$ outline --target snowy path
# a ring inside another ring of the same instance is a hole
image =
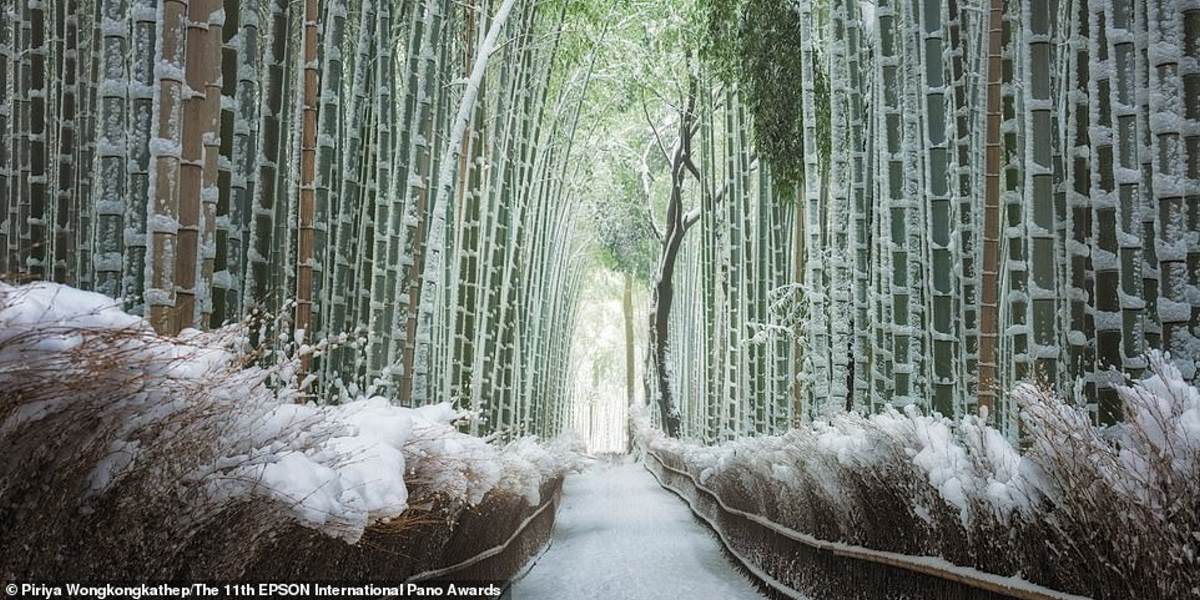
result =
[[[512,590],[512,600],[634,600],[719,599],[724,600],[761,598],[748,579],[736,570],[721,551],[720,542],[695,519],[682,501],[660,487],[640,463],[601,466],[567,479],[551,548]]]

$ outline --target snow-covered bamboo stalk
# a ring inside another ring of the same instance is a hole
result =
[[[222,161],[225,172],[220,188],[222,206],[218,207],[217,224],[224,232],[223,241],[219,229],[217,243],[216,271],[213,276],[213,325],[241,317],[247,276],[247,256],[253,222],[257,173],[258,134],[261,106],[258,101],[261,30],[257,7],[243,7],[232,0],[226,0],[223,62],[222,131],[229,133],[230,139],[222,139]]]
[[[807,329],[812,337],[804,359],[810,379],[808,384],[810,391],[805,417],[811,417],[813,411],[818,409],[817,403],[827,397],[829,388],[829,342],[827,332],[826,305],[824,240],[822,222],[824,211],[819,180],[815,102],[814,43],[815,27],[812,0],[799,0],[799,7],[801,23],[802,103],[804,114],[814,116],[805,119],[803,131],[804,167],[803,189],[806,239],[805,274],[806,298],[810,305]],[[883,4],[878,11],[881,16],[881,25],[889,5]]]
[[[1117,242],[1116,269],[1119,274],[1119,308],[1121,336],[1121,367],[1126,373],[1136,376],[1144,369],[1145,333],[1145,303],[1143,297],[1142,223],[1139,217],[1142,188],[1139,127],[1138,81],[1135,15],[1137,3],[1133,0],[1112,0],[1110,9],[1105,14],[1105,26],[1112,77],[1109,90],[1110,106],[1113,122],[1113,178],[1115,186],[1115,209]]]
[[[493,17],[486,35],[480,44],[449,132],[437,180],[439,187],[430,216],[430,232],[421,279],[421,302],[409,310],[416,310],[419,315],[415,342],[425,346],[417,348],[413,369],[418,368],[415,361],[429,361],[429,349],[427,343],[432,317],[434,297],[441,282],[444,255],[446,251],[445,227],[450,196],[453,192],[455,182],[454,173],[465,134],[483,78],[485,69],[501,32],[516,1],[504,0]],[[414,398],[421,398],[420,390],[413,387]]]
[[[318,95],[320,83],[320,69],[318,61],[318,19],[320,12],[319,0],[305,0],[304,11],[302,53],[302,93],[299,178],[297,189],[297,224],[296,301],[293,325],[298,343],[305,343],[310,339],[313,313],[316,252],[315,242],[316,216],[316,168],[318,113]],[[308,372],[311,358],[307,354],[301,358],[300,372]]]
[[[1064,92],[1068,105],[1066,127],[1066,169],[1067,173],[1066,208],[1067,225],[1065,288],[1069,306],[1064,312],[1062,328],[1064,333],[1066,369],[1069,381],[1082,380],[1084,397],[1079,400],[1095,399],[1095,384],[1093,370],[1095,351],[1094,341],[1090,339],[1094,334],[1089,301],[1095,295],[1095,274],[1092,262],[1092,202],[1090,197],[1093,157],[1090,151],[1091,94],[1088,89],[1090,83],[1089,14],[1088,3],[1082,0],[1069,1],[1068,76]]]
[[[929,319],[932,354],[924,358],[927,365],[925,372],[931,375],[931,408],[945,415],[952,415],[959,391],[956,368],[958,357],[959,326],[954,300],[959,288],[953,240],[956,230],[951,192],[950,147],[946,124],[946,115],[948,106],[946,72],[944,61],[945,33],[942,4],[939,0],[922,0],[920,10],[920,29],[923,40],[925,118],[924,145],[926,149],[924,193],[928,199],[929,286],[931,309]]]
[[[1002,201],[1005,213],[1005,227],[1002,251],[1005,258],[1002,288],[1005,294],[1000,311],[1001,325],[1005,334],[1000,340],[1000,357],[1006,368],[1000,372],[1002,389],[1007,389],[1013,384],[1030,376],[1029,271],[1028,253],[1030,225],[1026,220],[1025,208],[1029,191],[1025,187],[1027,132],[1025,118],[1026,105],[1024,93],[1025,61],[1025,39],[1028,33],[1021,19],[1021,3],[1008,2],[1005,9],[1006,35],[1002,51],[1004,64],[1003,119],[1001,130],[1004,142],[1003,185]],[[999,396],[995,411],[998,427],[1007,431],[1015,415],[1006,396]]]
[[[327,303],[330,307],[327,327],[332,332],[347,333],[358,328],[359,302],[367,283],[360,276],[360,269],[372,266],[366,251],[371,245],[363,236],[366,218],[369,214],[369,178],[365,172],[372,152],[370,147],[371,131],[370,124],[374,114],[373,105],[369,102],[368,89],[373,76],[372,52],[375,42],[375,3],[369,0],[357,4],[356,25],[353,29],[353,52],[350,56],[350,79],[343,102],[349,107],[343,110],[338,172],[342,180],[340,185],[342,192],[336,203],[333,249],[334,257],[331,261],[332,283],[327,294]],[[347,384],[356,382],[357,374],[354,370],[355,348],[346,346],[335,349],[330,359],[324,362],[331,384]]]
[[[75,285],[83,289],[90,289],[94,286],[95,208],[92,202],[94,186],[93,178],[82,176],[85,171],[83,165],[94,165],[97,147],[99,84],[101,78],[98,58],[101,54],[100,12],[98,8],[91,11],[76,13],[74,19],[67,22],[69,36],[74,37],[74,59],[65,68],[64,77],[74,77],[74,126],[70,133],[70,139],[61,140],[62,159],[70,162],[71,174],[68,181],[60,181],[60,190],[70,195],[69,216],[75,250],[70,257],[67,267]]]
[[[911,291],[914,285],[910,264],[915,257],[910,232],[913,199],[906,197],[906,155],[905,99],[904,40],[909,37],[903,29],[905,5],[897,0],[878,6],[877,11],[881,41],[879,62],[881,67],[883,103],[881,112],[883,143],[882,177],[885,192],[882,201],[888,216],[890,226],[889,241],[886,247],[892,267],[889,283],[891,310],[891,366],[892,384],[890,392],[899,402],[911,401],[914,370],[913,337],[916,332],[911,321],[913,312]]]
[[[208,187],[207,158],[208,142],[218,135],[216,124],[219,107],[219,88],[215,99],[209,100],[209,89],[219,77],[220,57],[220,20],[214,24],[212,20],[222,8],[217,0],[189,0],[186,31],[185,84],[183,95],[181,151],[177,193],[178,217],[177,245],[174,270],[176,331],[196,326],[206,326],[201,318],[207,298],[208,284],[204,279],[201,265],[204,260],[206,235],[206,208],[211,194]]]
[[[404,58],[406,80],[403,110],[398,119],[392,96],[395,85],[394,55],[389,45],[392,8],[384,3],[379,6],[376,36],[380,44],[375,59],[378,82],[376,106],[379,116],[376,168],[374,174],[378,188],[373,215],[373,262],[370,274],[371,301],[368,325],[372,334],[368,354],[368,378],[387,385],[392,376],[384,370],[394,362],[396,340],[396,323],[403,322],[408,310],[405,299],[407,289],[398,283],[412,267],[392,258],[401,255],[418,260],[415,254],[401,250],[408,228],[420,229],[420,216],[414,218],[404,211],[416,209],[409,184],[418,180],[423,187],[425,174],[411,174],[413,149],[427,147],[427,139],[432,136],[432,89],[430,80],[435,74],[436,54],[432,41],[438,4],[437,0],[426,0],[416,12],[410,25],[407,47]],[[426,165],[419,157],[416,167]]]
[[[147,212],[146,292],[145,299],[150,322],[160,334],[177,332],[175,275],[179,225],[179,194],[183,115],[186,24],[188,17],[188,3],[184,0],[165,0],[158,5],[156,20],[159,24],[154,67],[155,85],[151,138],[148,142],[151,160],[149,182],[150,197]]]
[[[217,213],[220,196],[220,152],[222,145],[222,45],[225,14],[222,0],[211,0],[210,13],[208,17],[206,66],[208,70],[204,80],[203,99],[203,109],[205,133],[202,137],[203,156],[200,199],[201,203],[200,222],[197,251],[199,262],[195,287],[197,304],[195,312],[196,323],[203,328],[212,327],[212,294],[216,252]]]
[[[932,278],[924,274],[930,273],[931,253],[929,229],[931,225],[929,200],[923,196],[928,191],[926,166],[932,153],[927,145],[924,122],[928,120],[923,73],[929,64],[940,65],[940,55],[927,64],[922,23],[922,2],[912,0],[899,11],[897,25],[901,32],[902,104],[904,180],[906,204],[908,311],[908,356],[911,364],[908,378],[909,398],[900,398],[901,403],[912,402],[929,411],[932,407],[932,392],[929,388],[933,378],[931,352],[933,329],[931,319]]]
[[[980,305],[978,406],[983,413],[995,407],[998,390],[999,302],[1000,237],[1001,231],[1000,201],[1002,148],[1001,143],[1002,98],[1001,93],[1002,76],[1003,0],[990,0],[988,24],[986,108],[985,127],[984,190]]]
[[[135,313],[146,314],[146,300],[144,296],[147,285],[148,246],[151,235],[148,222],[148,210],[154,190],[150,182],[150,175],[155,167],[150,142],[155,136],[158,124],[155,99],[158,32],[157,13],[154,0],[133,0],[130,9],[132,36],[128,49],[129,79],[127,90],[127,115],[130,125],[127,136],[128,199],[124,219],[123,287],[128,307]]]
[[[48,117],[49,84],[48,63],[50,59],[50,46],[47,34],[50,29],[47,12],[48,4],[37,0],[27,0],[24,7],[27,12],[28,44],[25,50],[29,54],[27,91],[29,128],[27,154],[28,195],[22,197],[22,201],[27,203],[28,236],[23,261],[29,273],[42,280],[52,274],[50,249],[53,242],[49,225],[52,217],[52,199],[48,191],[48,125],[52,124]]]
[[[84,221],[88,226],[87,230],[81,229],[80,200],[76,194],[77,168],[74,143],[90,137],[82,135],[83,116],[79,108],[81,81],[78,65],[80,36],[79,29],[81,15],[63,6],[53,5],[52,75],[54,91],[53,111],[48,117],[55,124],[51,133],[49,179],[48,191],[53,215],[53,281],[81,286],[91,281],[92,268],[81,269],[78,257],[92,247],[90,224],[95,221],[88,215]]]
[[[703,246],[705,253],[702,258],[706,271],[706,281],[703,298],[704,312],[704,325],[703,334],[707,344],[705,356],[706,369],[704,395],[707,400],[706,404],[704,429],[700,437],[707,443],[715,442],[720,432],[722,396],[724,390],[723,349],[721,342],[724,336],[722,321],[724,313],[720,310],[724,292],[721,277],[724,265],[721,241],[725,228],[721,227],[723,212],[717,208],[713,194],[703,194],[701,198],[701,234],[704,238]],[[712,189],[717,178],[718,164],[715,129],[716,122],[715,93],[712,85],[703,85],[701,95],[701,118],[703,122],[701,133],[701,163],[706,180],[703,184]],[[790,411],[792,400],[786,396],[780,399],[787,403]],[[789,356],[792,361],[797,357]]]
[[[768,284],[771,280],[771,254],[768,247],[772,239],[771,208],[770,203],[772,183],[766,168],[758,169],[756,192],[754,196],[755,224],[754,250],[755,260],[755,274],[751,282],[754,287],[754,322],[762,324],[768,320]],[[773,427],[773,373],[774,362],[770,353],[772,347],[769,342],[763,341],[754,345],[754,377],[756,412],[756,431],[760,434],[768,434]],[[849,319],[845,319],[845,359],[847,363],[851,361],[850,346],[852,342]],[[847,310],[851,310],[852,287],[848,286],[844,293]],[[844,275],[849,279],[848,265],[843,263],[842,267]],[[689,326],[697,321],[695,317],[689,316]],[[848,228],[843,237],[848,241],[850,237]],[[849,371],[843,381],[849,384]],[[845,216],[848,222],[849,214],[848,209]],[[697,292],[690,297],[698,297]]]
[[[982,15],[973,16],[963,11],[959,0],[947,0],[945,8],[949,44],[946,50],[949,63],[949,77],[952,90],[946,118],[948,131],[952,137],[951,189],[956,227],[954,240],[959,268],[956,301],[957,324],[959,339],[956,375],[960,381],[954,414],[965,414],[976,401],[974,395],[978,377],[977,373],[979,320],[979,215],[978,174],[974,160],[979,153],[973,144],[977,134],[975,105],[970,81],[972,60],[979,60],[975,49],[984,42],[973,38],[970,22],[981,20]],[[978,37],[986,37],[986,31],[979,30]]]
[[[12,145],[12,171],[15,181],[11,189],[10,210],[12,217],[12,230],[10,234],[10,264],[17,270],[27,270],[30,245],[30,201],[29,188],[30,184],[29,145],[30,83],[28,77],[32,55],[30,48],[31,27],[27,0],[20,0],[14,7],[13,33],[14,37],[13,73],[14,83],[14,133]]]
[[[839,6],[846,29],[847,90],[847,144],[850,196],[848,232],[850,236],[848,258],[852,283],[851,289],[852,317],[848,322],[854,335],[850,348],[853,364],[852,400],[855,407],[869,407],[871,356],[869,293],[870,281],[868,250],[870,211],[874,209],[867,181],[866,125],[867,119],[864,97],[867,91],[862,62],[864,53],[862,18],[859,3],[853,0],[842,0]],[[785,244],[785,239],[777,235],[776,244]],[[780,228],[780,214],[775,216],[776,228]]]
[[[279,120],[281,128],[274,175],[276,196],[273,221],[275,242],[271,248],[270,291],[275,303],[271,312],[279,316],[287,315],[280,322],[280,332],[291,331],[295,316],[294,307],[297,272],[299,184],[304,82],[303,39],[305,16],[299,5],[288,2],[288,25],[285,31],[282,97],[282,104]],[[292,342],[292,336],[279,335],[275,338],[284,345]]]
[[[829,338],[830,396],[828,401],[831,406],[846,407],[853,388],[850,378],[852,342],[851,328],[853,305],[853,285],[849,270],[851,190],[849,123],[847,117],[849,113],[850,77],[848,66],[849,50],[847,35],[848,16],[842,3],[836,2],[830,7],[828,22],[829,53],[827,70],[830,83],[829,109],[831,146],[825,187],[828,204],[822,223],[827,233],[826,304]]]
[[[243,310],[259,309],[268,310],[279,301],[271,287],[273,264],[271,260],[275,245],[275,212],[278,195],[277,171],[279,167],[280,150],[284,139],[281,118],[284,103],[286,47],[289,25],[287,3],[283,0],[270,0],[265,11],[267,23],[260,45],[262,49],[261,67],[258,72],[261,98],[256,153],[254,157],[257,182],[252,197],[246,259],[246,271],[242,302]]]
[[[791,254],[788,249],[799,242],[792,234],[794,230],[792,223],[795,212],[780,195],[778,183],[767,165],[759,165],[764,170],[768,183],[769,196],[765,199],[766,207],[771,213],[771,229],[769,247],[771,251],[771,279],[767,291],[767,312],[765,317],[769,322],[775,319],[779,291],[784,290],[792,283]],[[772,433],[786,432],[791,426],[793,415],[790,395],[794,374],[794,363],[790,355],[793,344],[789,336],[776,334],[773,341],[773,348],[768,351],[774,358],[772,396],[773,408]],[[866,361],[855,382],[869,380],[865,375],[870,363]],[[869,390],[863,385],[860,396],[856,396],[856,402],[867,402]],[[707,344],[712,338],[706,333],[703,338]],[[864,190],[856,190],[856,194],[866,195]],[[710,397],[706,388],[704,398]],[[863,333],[862,339],[869,338]]]
[[[1134,4],[1135,56],[1134,60],[1137,113],[1137,158],[1140,180],[1132,227],[1141,242],[1139,257],[1139,297],[1142,302],[1140,320],[1141,354],[1162,347],[1162,325],[1156,309],[1160,295],[1160,278],[1157,245],[1159,234],[1156,215],[1158,209],[1155,179],[1155,158],[1153,154],[1159,147],[1151,125],[1151,71],[1148,42],[1149,28],[1148,10],[1149,0],[1139,0]],[[1139,378],[1145,373],[1146,361],[1144,355],[1135,375]]]
[[[1184,146],[1185,87],[1180,72],[1185,32],[1180,14],[1171,0],[1150,0],[1146,3],[1148,32],[1147,43],[1149,120],[1152,164],[1153,198],[1150,206],[1144,207],[1143,215],[1153,218],[1157,241],[1152,247],[1157,258],[1158,296],[1154,314],[1161,325],[1162,349],[1169,351],[1185,379],[1194,379],[1197,366],[1190,349],[1196,347],[1196,332],[1188,331],[1193,309],[1187,298],[1189,237],[1196,234],[1188,232],[1185,195],[1189,192],[1186,171],[1187,152]]]
[[[1200,98],[1200,5],[1195,2],[1181,3],[1179,7],[1183,33],[1183,52],[1180,58],[1179,69],[1186,98]],[[1200,105],[1192,103],[1186,105],[1184,115],[1184,148],[1188,167],[1186,173],[1186,208],[1190,226],[1200,222]],[[1191,230],[1188,235],[1191,241],[1188,245],[1187,258],[1189,265],[1200,264],[1200,233]],[[1200,336],[1200,296],[1191,295],[1189,299],[1191,306],[1190,328],[1194,336]],[[1200,289],[1200,269],[1189,268],[1188,286]],[[1200,357],[1192,354],[1196,367],[1200,370]],[[1197,381],[1197,375],[1193,375],[1192,382]]]
[[[321,64],[316,148],[314,226],[314,265],[312,294],[315,306],[312,326],[308,332],[309,339],[320,340],[329,335],[338,335],[345,332],[341,329],[331,329],[330,324],[332,313],[332,296],[339,294],[333,288],[338,239],[339,235],[352,235],[351,231],[341,227],[339,205],[342,200],[343,186],[342,162],[338,153],[347,151],[340,136],[344,126],[343,107],[354,103],[343,101],[343,95],[349,87],[344,82],[346,55],[353,61],[353,53],[344,53],[347,26],[349,26],[349,0],[332,0],[324,3],[324,29],[321,36]]]
[[[19,269],[13,249],[17,239],[19,226],[14,191],[17,181],[14,170],[13,151],[18,132],[15,103],[16,51],[14,41],[19,33],[19,20],[15,1],[0,6],[0,18],[3,22],[0,26],[0,272],[11,272]]]
[[[486,136],[484,130],[484,111],[486,102],[482,102],[473,112],[469,133],[464,138],[456,173],[459,179],[456,185],[454,222],[446,224],[455,234],[449,249],[453,256],[447,261],[449,301],[445,302],[443,313],[445,323],[434,326],[448,337],[442,347],[447,354],[434,360],[434,364],[448,364],[446,376],[438,378],[443,382],[440,397],[469,398],[470,369],[473,365],[473,344],[478,303],[478,263],[483,179],[480,175],[486,147],[491,145],[495,136]],[[468,64],[473,57],[472,43],[480,37],[477,32],[482,26],[478,14],[486,14],[486,4],[464,8],[464,55]],[[501,75],[501,87],[506,88],[511,70],[503,69]],[[497,113],[504,112],[504,103],[510,97],[506,94],[498,99]]]
[[[736,370],[734,395],[739,405],[733,431],[735,435],[751,435],[754,430],[754,400],[752,390],[751,353],[746,343],[749,337],[747,324],[752,317],[753,300],[749,283],[753,277],[753,252],[752,207],[747,164],[748,124],[746,117],[745,103],[739,98],[731,104],[733,150],[730,157],[730,180],[732,193],[729,203],[731,221],[735,223],[737,234],[731,241],[737,244],[733,256],[735,277],[731,285],[736,287],[736,299],[731,337],[737,343],[731,349]],[[821,197],[823,206],[828,206],[830,202],[828,191],[823,187]],[[827,290],[830,277],[829,262],[827,260],[825,274]],[[828,341],[830,320],[826,320],[827,327],[824,332]],[[826,212],[821,219],[823,225],[830,213]],[[833,239],[827,230],[827,243]],[[826,364],[832,369],[832,361]]]
[[[1053,118],[1054,102],[1051,78],[1054,62],[1051,33],[1052,14],[1048,3],[1023,0],[1021,21],[1025,30],[1023,43],[1025,126],[1024,189],[1028,199],[1025,203],[1023,219],[1026,227],[1029,262],[1026,282],[1029,296],[1027,324],[1031,329],[1028,347],[1031,374],[1054,389],[1058,388],[1058,372],[1062,349],[1058,330],[1060,281],[1059,248],[1056,233],[1058,229],[1055,202],[1055,186],[1052,155],[1056,129]]]
[[[101,4],[101,82],[99,88],[97,147],[98,175],[94,190],[96,196],[92,203],[96,213],[95,224],[94,284],[96,291],[117,298],[125,292],[123,284],[124,268],[125,218],[129,193],[127,182],[127,166],[130,160],[127,133],[129,74],[128,66],[130,25],[129,4],[128,0],[104,0]]]
[[[215,83],[217,98],[216,128],[218,133],[214,150],[215,162],[213,180],[214,195],[211,206],[211,244],[207,261],[201,263],[202,271],[207,269],[208,292],[206,314],[202,315],[204,326],[217,327],[228,322],[226,306],[232,283],[228,268],[230,236],[234,226],[230,214],[231,210],[233,163],[233,126],[236,98],[238,50],[230,42],[237,43],[241,28],[241,15],[237,0],[220,0],[221,6],[219,14],[221,26],[214,42],[219,46],[218,74]]]
[[[428,330],[430,339],[425,343],[433,350],[425,360],[415,363],[413,372],[414,380],[423,391],[423,396],[413,401],[425,402],[424,398],[432,398],[444,393],[447,380],[445,373],[445,356],[442,350],[451,348],[447,328],[438,326],[445,322],[449,311],[453,309],[454,281],[441,286],[433,299],[433,323]],[[435,98],[435,131],[444,132],[449,130],[452,117],[453,100],[455,96],[448,88],[442,88]],[[459,73],[454,64],[454,57],[448,44],[441,44],[438,53],[439,76],[442,81],[453,80]],[[453,32],[453,3],[448,0],[443,0],[442,14],[446,15],[445,30],[447,37]],[[446,158],[438,150],[439,146],[435,146],[429,171],[435,174],[440,171],[441,162]],[[441,280],[446,283],[452,275],[452,262],[443,261]],[[448,216],[444,228],[447,239],[454,239],[452,220]],[[447,214],[453,213],[458,203],[457,195],[453,194],[445,200],[451,203]],[[439,186],[435,175],[428,181],[429,189],[435,193]],[[437,198],[431,194],[430,203],[436,202]]]
[[[1091,141],[1090,154],[1096,158],[1091,173],[1092,184],[1090,191],[1094,245],[1091,252],[1095,276],[1095,294],[1093,317],[1095,334],[1096,388],[1099,417],[1102,422],[1112,422],[1119,418],[1116,392],[1109,374],[1110,367],[1119,369],[1122,365],[1121,354],[1121,326],[1118,259],[1116,183],[1114,177],[1114,125],[1110,91],[1113,86],[1111,50],[1108,43],[1107,13],[1111,5],[1104,3],[1089,3],[1090,25],[1089,49],[1090,59],[1089,91],[1091,99],[1090,122]]]
[[[721,213],[724,234],[721,245],[723,311],[721,326],[723,346],[721,360],[720,425],[717,439],[728,439],[736,435],[741,425],[741,408],[739,392],[740,366],[737,350],[739,341],[740,281],[741,262],[738,257],[742,234],[737,201],[730,201],[716,206]],[[722,113],[724,126],[724,180],[733,185],[737,176],[737,165],[736,106],[738,98],[735,90],[730,89],[726,91]]]
[[[886,179],[886,140],[881,136],[886,124],[882,109],[883,101],[883,81],[880,63],[881,37],[877,32],[871,46],[873,59],[869,71],[871,115],[869,119],[867,166],[873,203],[870,240],[871,266],[871,316],[872,362],[869,375],[871,382],[870,412],[876,412],[889,399],[892,382],[891,367],[892,348],[891,337],[890,252],[887,245],[890,241],[890,213],[882,203],[887,196],[887,189],[883,183]],[[796,219],[797,248],[803,245],[803,220],[798,213]],[[871,25],[878,33],[882,21],[877,17]]]

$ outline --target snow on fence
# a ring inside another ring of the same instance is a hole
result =
[[[177,338],[158,336],[144,319],[123,313],[112,298],[51,283],[15,287],[0,282],[0,457],[0,576],[10,579],[174,578],[236,579],[242,577],[324,573],[335,580],[375,564],[374,576],[394,580],[460,562],[480,552],[493,552],[480,568],[489,575],[511,574],[548,535],[561,478],[579,460],[569,439],[543,445],[528,437],[500,447],[457,431],[458,413],[446,404],[409,409],[392,406],[384,398],[364,398],[337,406],[300,405],[295,359],[264,360],[248,347],[247,326],[235,325],[210,332],[185,331]],[[392,554],[370,560],[374,548],[422,549],[408,562]]]
[[[1085,411],[1028,385],[1014,390],[1029,435],[1018,449],[973,416],[955,421],[894,410],[875,415],[842,414],[783,435],[743,439],[712,447],[670,439],[650,427],[644,410],[635,411],[634,422],[650,470],[715,528],[732,553],[763,581],[813,598],[1105,598],[1174,599],[1200,594],[1200,391],[1186,383],[1168,360],[1151,356],[1152,377],[1120,388],[1127,422],[1103,430],[1092,427]]]

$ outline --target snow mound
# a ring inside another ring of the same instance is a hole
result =
[[[414,489],[474,505],[494,490],[518,494],[536,504],[540,483],[573,468],[578,459],[566,444],[543,446],[530,437],[500,447],[458,431],[455,424],[463,416],[448,403],[412,408],[395,407],[384,397],[368,397],[329,407],[301,400],[294,361],[259,367],[251,357],[246,327],[235,324],[212,332],[186,331],[175,339],[156,335],[144,319],[122,312],[118,300],[48,282],[16,287],[0,283],[0,388],[8,391],[0,399],[0,447],[34,444],[39,435],[71,435],[70,427],[78,427],[78,435],[67,440],[74,452],[92,461],[79,495],[84,511],[131,480],[158,479],[167,487],[181,483],[196,515],[258,499],[279,506],[287,518],[354,544],[371,524],[397,517],[409,507]]]
[[[780,435],[737,439],[711,447],[667,437],[656,428],[644,405],[633,408],[630,418],[641,448],[690,473],[730,504],[760,515],[784,527],[828,540],[917,556],[932,556],[1006,576],[1032,576],[1047,587],[1091,595],[1105,589],[1149,590],[1145,597],[1182,598],[1200,589],[1196,544],[1200,537],[1200,390],[1189,383],[1168,355],[1153,353],[1147,356],[1148,376],[1117,387],[1126,419],[1110,427],[1095,427],[1087,410],[1028,383],[1016,386],[1010,395],[1020,408],[1022,443],[1018,445],[975,415],[955,420],[922,414],[912,405],[875,414],[839,413]],[[1046,548],[1071,548],[1075,558],[1051,571],[1042,570]],[[1101,573],[1089,567],[1096,564],[1111,565]],[[1159,570],[1140,569],[1145,564],[1159,565]]]

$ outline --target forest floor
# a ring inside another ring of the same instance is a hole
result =
[[[696,520],[682,501],[659,486],[643,465],[626,459],[624,463],[600,465],[567,479],[551,546],[524,578],[515,584],[511,597],[515,600],[586,600],[591,599],[666,600],[746,599],[762,597],[750,581],[729,562],[713,534]]]

